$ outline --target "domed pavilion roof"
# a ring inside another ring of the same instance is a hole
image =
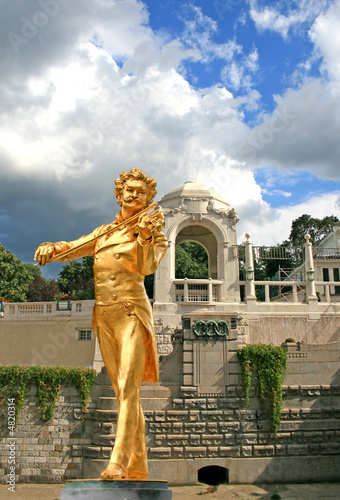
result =
[[[183,184],[176,187],[171,190],[165,195],[163,197],[160,202],[162,204],[165,202],[176,199],[180,200],[185,198],[202,199],[213,199],[225,205],[229,206],[229,204],[222,196],[200,183],[196,181],[188,181]]]

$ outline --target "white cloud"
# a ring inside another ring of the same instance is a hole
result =
[[[276,97],[277,108],[274,114],[263,115],[263,122],[251,130],[245,123],[243,110],[258,111],[261,95],[254,88],[253,78],[260,66],[261,54],[254,46],[247,54],[234,38],[219,44],[213,41],[218,26],[198,8],[193,8],[194,15],[183,36],[173,36],[151,32],[146,5],[137,0],[87,1],[72,0],[53,17],[15,53],[12,47],[9,60],[1,59],[0,108],[0,203],[8,208],[5,231],[21,249],[24,238],[34,248],[40,240],[71,239],[112,218],[115,211],[113,189],[115,177],[123,170],[138,166],[157,178],[159,198],[173,187],[190,179],[196,179],[220,192],[240,214],[239,234],[249,231],[255,234],[258,244],[280,242],[286,238],[287,220],[299,215],[293,209],[273,209],[262,198],[261,189],[253,176],[255,166],[276,165],[280,168],[312,169],[320,176],[338,178],[339,142],[336,136],[339,125],[339,99],[332,89],[316,79]],[[218,60],[229,63],[222,71],[223,83],[200,89],[194,88],[185,77],[185,61],[193,60],[205,63]],[[22,17],[32,20],[38,7],[32,2],[22,3],[22,10],[16,11],[17,2],[7,2],[0,24],[3,33],[14,32],[22,34]],[[322,51],[328,74],[336,75],[336,52],[325,39],[326,28],[337,24],[326,14],[313,25],[313,41]],[[288,198],[290,188],[277,190],[277,182],[265,186],[268,192]],[[244,95],[235,98],[231,92],[237,89]],[[326,208],[326,196],[320,207]]]
[[[260,7],[261,1],[255,0],[250,0],[250,15],[256,26],[260,31],[269,30],[279,33],[283,38],[287,38],[290,30],[296,29],[302,24],[315,18],[329,4],[329,0],[306,0],[282,2],[276,2],[277,5]],[[281,13],[282,9],[285,13]]]
[[[242,205],[246,205],[252,201],[261,202],[261,190],[259,186],[255,181],[252,171],[245,170],[232,159],[222,155],[218,156],[212,151],[206,151],[204,161],[206,169],[192,168],[189,172],[192,177],[224,197],[229,204],[234,208],[239,209]],[[240,192],[243,195],[240,197]]]
[[[321,13],[315,21],[310,31],[310,36],[323,58],[323,68],[325,72],[331,80],[340,84],[340,13],[340,1],[338,0],[332,5],[331,5],[328,11]]]
[[[185,27],[183,34],[181,36],[182,43],[185,45],[200,51],[200,58],[201,62],[207,62],[215,58],[230,61],[232,60],[234,56],[242,52],[242,47],[233,40],[229,40],[224,43],[217,43],[212,40],[218,29],[218,23],[208,16],[204,15],[201,7],[194,6],[193,4],[189,4],[185,10],[189,13],[186,16],[181,18],[184,23]]]
[[[339,179],[340,143],[336,139],[340,125],[340,96],[333,92],[333,87],[316,79],[311,80],[298,90],[289,90],[282,96],[275,96],[277,107],[273,114],[264,116],[263,122],[246,133],[241,141],[236,144],[234,152],[237,159],[245,161],[249,167],[254,166],[271,165],[286,169],[303,169],[311,171],[322,178]]]
[[[286,198],[288,198],[292,196],[292,193],[290,192],[285,191],[277,189],[272,190],[268,190],[264,188],[262,188],[262,193],[267,195],[270,196],[282,196]]]
[[[253,85],[252,78],[252,73],[254,73],[259,69],[258,58],[258,54],[257,49],[255,49],[247,55],[243,56],[236,61],[235,60],[229,63],[222,68],[221,73],[221,78],[223,83],[229,88],[236,90],[244,89],[249,91]]]
[[[249,232],[254,245],[277,245],[288,238],[291,230],[291,222],[305,213],[317,218],[322,218],[328,215],[334,215],[340,218],[340,208],[339,204],[340,192],[334,192],[311,197],[304,202],[299,204],[272,209],[268,204],[258,203],[249,204],[246,211],[239,212],[243,216],[240,220],[238,227],[238,235],[240,243],[244,238],[244,233]],[[257,213],[259,217],[253,217],[249,210]]]

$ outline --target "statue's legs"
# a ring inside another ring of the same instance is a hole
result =
[[[147,331],[135,314],[127,315],[122,307],[110,306],[98,308],[97,320],[99,341],[104,363],[110,377],[118,401],[118,417],[115,444],[108,467],[102,474],[102,478],[137,477],[148,477],[145,438],[145,426],[144,417],[140,401],[140,388],[144,373],[147,341],[149,341]]]

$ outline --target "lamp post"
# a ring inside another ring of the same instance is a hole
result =
[[[252,244],[250,241],[250,233],[245,234],[246,239],[245,246],[245,254],[246,276],[246,292],[245,301],[255,301],[256,299],[255,289],[254,276],[254,270],[253,249]]]

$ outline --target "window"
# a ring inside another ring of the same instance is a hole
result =
[[[237,318],[231,318],[231,329],[235,330],[236,328],[237,330]]]
[[[323,273],[323,281],[328,282],[329,280],[329,270],[328,268],[324,268],[322,269]]]
[[[82,329],[78,331],[78,340],[91,340],[92,338],[92,330],[90,329]]]

